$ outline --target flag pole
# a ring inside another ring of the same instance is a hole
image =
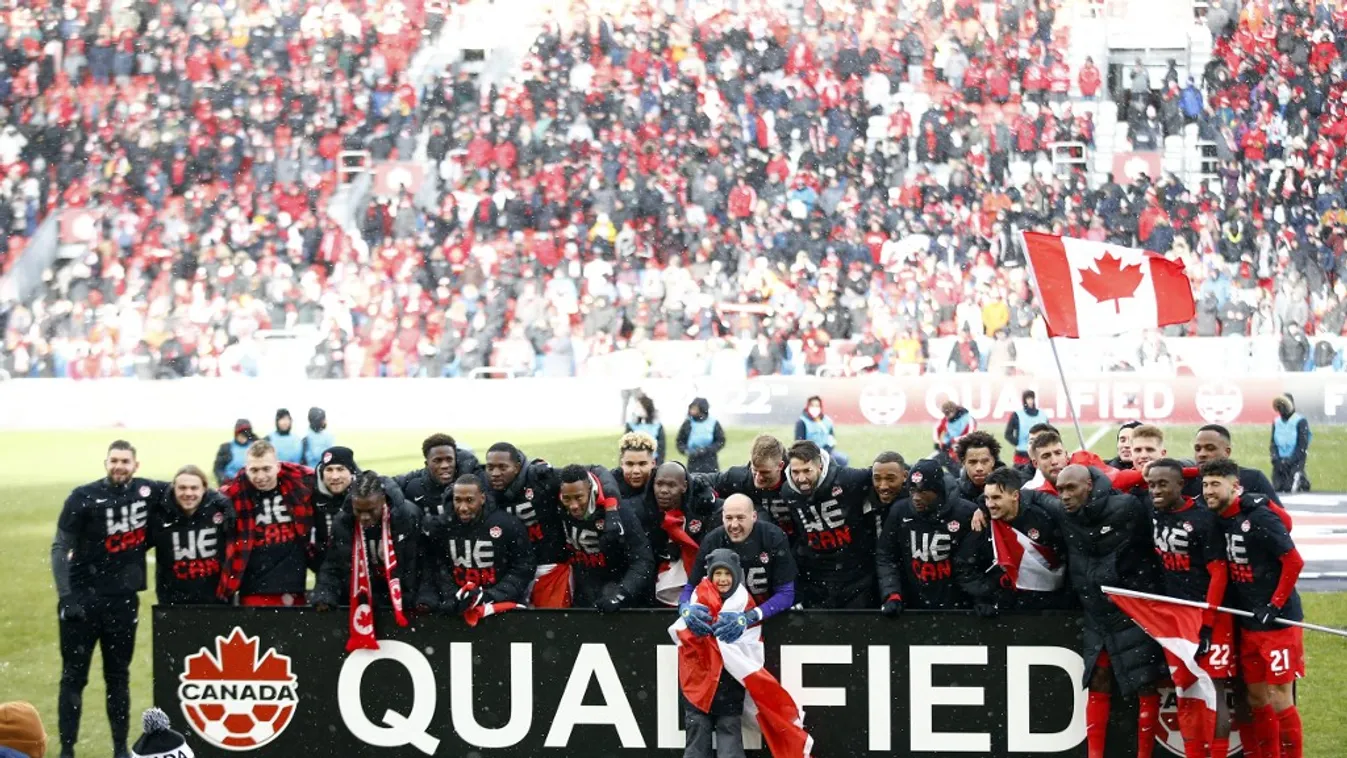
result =
[[[1101,586],[1101,590],[1107,594],[1157,601],[1206,610],[1210,609],[1236,616],[1251,618],[1255,615],[1247,611],[1221,606],[1211,606],[1204,602],[1184,599],[1110,586]],[[1275,622],[1284,625],[1322,632],[1342,637],[1347,637],[1347,630],[1343,630],[1309,623],[1276,618]]]
[[[1076,410],[1056,345],[1054,337],[1049,336],[1048,340],[1055,362],[1064,395],[1067,401],[1068,408],[1078,439],[1081,451],[1087,449],[1086,440]],[[1021,252],[1031,275],[1029,277],[1038,300],[1038,311],[1045,325],[1049,323],[1042,309],[1043,298],[1038,289],[1037,277],[1033,273],[1032,260],[1029,255],[1024,231],[1020,229],[1018,237],[1021,247]]]

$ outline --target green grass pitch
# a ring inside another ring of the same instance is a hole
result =
[[[56,752],[56,699],[61,660],[57,643],[56,600],[49,565],[49,550],[60,505],[72,486],[101,477],[101,463],[108,441],[123,435],[139,448],[142,476],[165,478],[186,462],[209,469],[217,445],[227,438],[228,430],[218,434],[199,432],[0,432],[0,510],[7,533],[0,555],[0,700],[25,699],[36,704],[52,737],[50,755]],[[1347,640],[1310,632],[1305,635],[1309,675],[1299,689],[1306,736],[1306,756],[1332,758],[1347,753],[1347,721],[1341,719],[1347,697]],[[555,465],[573,462],[615,464],[617,435],[550,431],[507,435],[531,457],[543,457]],[[336,430],[337,442],[354,448],[359,465],[391,476],[420,466],[420,433]],[[880,450],[895,449],[914,460],[932,450],[928,428],[847,427],[839,430],[839,445],[861,466]],[[1347,428],[1316,429],[1309,473],[1317,490],[1347,492],[1347,470],[1341,463],[1347,450]],[[96,659],[84,701],[86,706],[78,752],[83,755],[108,755],[110,748],[100,664]],[[139,733],[137,714],[150,705],[150,623],[146,612],[138,632],[138,650],[132,669],[132,741]],[[1347,594],[1310,593],[1304,597],[1308,620],[1347,629]],[[1267,469],[1268,430],[1261,426],[1235,429],[1235,455],[1243,464]],[[729,444],[720,459],[723,467],[745,462],[750,438],[762,430],[788,439],[788,428],[729,429]],[[1171,454],[1189,455],[1193,428],[1169,428]],[[481,454],[498,436],[476,432],[462,435],[461,441]],[[1113,455],[1113,435],[1105,433],[1093,449],[1107,457]]]

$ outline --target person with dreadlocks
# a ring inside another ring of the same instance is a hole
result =
[[[422,519],[420,510],[406,502],[397,484],[371,470],[364,470],[355,478],[341,511],[334,520],[331,545],[311,596],[311,602],[317,610],[325,612],[349,599],[351,610],[351,633],[347,649],[377,649],[373,628],[372,608],[392,608],[400,625],[405,625],[404,596],[409,604],[417,595],[417,588]]]
[[[279,462],[270,441],[258,440],[249,448],[244,469],[220,488],[220,493],[232,502],[236,520],[235,538],[228,543],[217,592],[222,599],[230,600],[237,596],[240,606],[281,606],[304,605],[308,569],[318,570],[322,550],[309,537],[315,527],[312,494],[315,483],[313,472],[305,466]]]

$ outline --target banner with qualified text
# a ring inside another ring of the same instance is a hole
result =
[[[675,650],[666,634],[672,612],[638,611],[605,616],[583,611],[519,611],[488,619],[474,630],[455,618],[432,616],[399,630],[390,617],[379,617],[380,650],[345,653],[346,615],[301,609],[243,609],[223,607],[157,607],[153,627],[154,701],[183,723],[198,756],[222,756],[250,752],[284,755],[495,756],[678,756],[684,747]],[[800,703],[819,755],[1002,756],[1084,756],[1084,704],[1079,626],[1073,615],[1019,616],[987,621],[963,613],[910,613],[895,621],[865,612],[790,613],[767,624],[767,664]],[[1135,750],[1134,714],[1115,706],[1108,757],[1120,758]],[[1175,727],[1171,741],[1181,751],[1171,697],[1161,720]],[[745,730],[750,754],[764,756],[760,735]]]

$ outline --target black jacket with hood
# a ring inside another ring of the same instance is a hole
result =
[[[616,484],[608,469],[594,465],[590,469],[592,493],[589,513],[584,518],[574,519],[562,508],[561,517],[570,555],[574,588],[572,603],[574,607],[593,607],[601,599],[619,594],[623,597],[621,607],[647,607],[653,604],[655,564],[647,536],[636,513],[620,504],[616,497]]]
[[[897,594],[910,608],[946,610],[970,608],[972,587],[979,579],[969,557],[976,539],[969,524],[977,506],[949,489],[946,477],[934,476],[932,486],[937,502],[926,512],[917,509],[910,495],[892,506],[888,514],[875,551],[880,601]]]
[[[531,552],[538,565],[562,563],[567,557],[565,534],[561,524],[561,511],[559,499],[560,478],[558,472],[540,458],[530,462],[520,450],[515,461],[521,467],[514,479],[505,489],[498,491],[491,489],[485,475],[487,502],[489,506],[513,515],[522,523],[531,544]]]
[[[455,448],[455,472],[448,485],[439,483],[424,466],[393,478],[393,480],[401,490],[407,502],[417,507],[426,515],[442,515],[452,509],[452,503],[446,503],[446,494],[452,490],[452,483],[462,476],[470,474],[478,476],[485,482],[480,463],[473,453],[463,448]]]
[[[412,608],[419,589],[420,555],[423,551],[422,512],[405,500],[401,490],[392,478],[383,477],[382,482],[392,535],[391,542],[396,553],[404,610]],[[349,605],[352,553],[357,525],[348,494],[339,512],[333,520],[332,539],[310,598],[310,604],[336,606]],[[370,565],[372,597],[374,607],[391,608],[391,602],[382,551],[382,520],[377,518],[373,525],[362,530]]]
[[[213,489],[206,489],[202,501],[191,515],[186,514],[176,500],[173,489],[169,486],[161,503],[151,511],[148,523],[148,540],[156,554],[156,591],[158,602],[167,605],[200,604],[218,604],[222,602],[216,594],[226,545],[234,534],[235,516],[232,503]]]
[[[454,512],[441,517],[428,517],[423,524],[425,551],[423,555],[423,577],[416,603],[435,609],[450,604],[458,590],[470,582],[483,590],[485,602],[528,602],[528,588],[534,577],[535,563],[526,527],[508,511],[496,509],[487,504],[474,520],[463,522]]]
[[[688,482],[680,509],[682,514],[684,531],[695,541],[700,544],[702,538],[720,524],[719,513],[723,503],[705,480],[687,475],[685,466],[676,464],[683,468]],[[634,496],[622,500],[622,505],[634,512],[645,530],[656,562],[679,558],[677,549],[670,545],[670,540],[663,527],[665,512],[661,510],[656,500],[654,490],[654,475],[644,489]]]
[[[1134,497],[1114,490],[1108,478],[1096,469],[1090,469],[1092,488],[1088,502],[1074,513],[1062,510],[1059,519],[1068,553],[1067,570],[1070,583],[1080,600],[1084,613],[1084,652],[1086,678],[1092,673],[1101,652],[1108,651],[1114,674],[1124,695],[1133,695],[1142,686],[1159,682],[1169,676],[1168,666],[1159,645],[1099,589],[1108,585],[1163,595],[1163,582],[1157,556],[1154,550],[1151,519],[1141,502]]]
[[[810,493],[802,493],[787,475],[783,491],[790,507],[796,541],[796,553],[802,578],[801,589],[805,607],[828,608],[872,608],[875,604],[875,574],[874,553],[877,534],[871,499],[872,479],[869,470],[838,466],[825,450],[822,469],[817,483]]]
[[[315,485],[312,491],[312,499],[314,514],[314,529],[311,535],[320,555],[324,555],[331,545],[334,521],[345,503],[350,484],[347,485],[347,489],[340,493],[331,493],[323,479],[323,472],[328,463],[320,462],[315,470]],[[358,464],[352,472],[351,484],[360,472]]]

